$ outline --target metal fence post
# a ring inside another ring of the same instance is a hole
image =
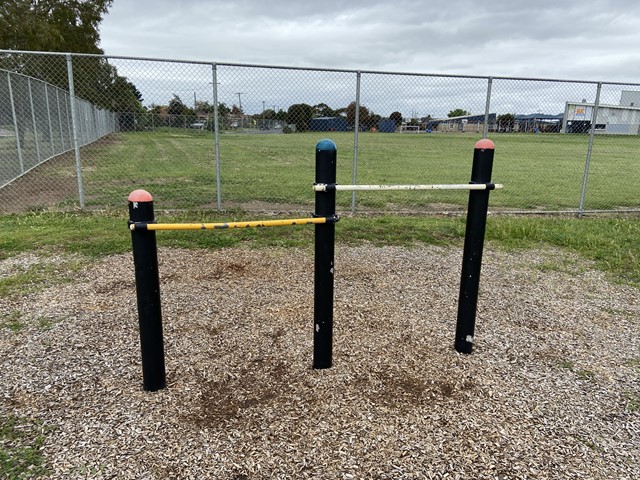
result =
[[[90,135],[90,122],[89,117],[88,106],[85,101],[81,100],[79,103],[81,107],[81,122],[79,123],[81,135],[81,146],[85,146],[89,143]]]
[[[221,195],[221,187],[220,164],[219,139],[219,112],[218,103],[217,80],[217,64],[213,63],[212,66],[212,89],[213,95],[214,117],[214,134],[216,173],[216,184],[217,206],[218,211],[222,210]]]
[[[461,277],[455,338],[455,350],[461,353],[471,353],[473,346],[478,294],[485,232],[490,189],[470,191],[468,205]],[[475,144],[471,178],[471,183],[490,183],[491,179],[495,147],[492,141],[484,138]]]
[[[67,136],[69,145],[69,149],[73,148],[73,133],[71,125],[71,110],[70,101],[68,98],[68,92],[65,92],[65,99],[64,99],[66,123]]]
[[[51,114],[49,102],[48,85],[44,83],[45,98],[47,115],[49,131],[49,135],[51,150],[51,156],[55,156],[55,147],[53,137],[53,131],[51,118]]]
[[[37,160],[37,164],[40,164],[41,160],[41,155],[39,145],[38,133],[35,114],[35,110],[33,100],[32,90],[31,83],[31,79],[28,77],[27,81],[29,96],[30,105],[32,118],[32,122],[34,134],[36,153]]]
[[[359,147],[359,113],[360,103],[361,81],[361,71],[356,71],[356,92],[355,109],[354,132],[354,152],[352,174],[352,184],[355,185],[357,181],[358,145]],[[356,193],[354,190],[352,193],[351,212],[355,212],[356,202]]]
[[[14,128],[16,140],[16,144],[19,162],[20,168],[20,173],[23,174],[25,170],[24,166],[24,162],[22,152],[22,147],[20,138],[20,134],[17,116],[15,106],[13,92],[10,72],[7,72],[8,89],[10,100],[11,108],[13,119]]]
[[[314,313],[314,334],[313,369],[331,368],[332,363],[333,313],[334,279],[335,222],[315,225]],[[335,143],[327,138],[318,142],[316,146],[315,169],[315,182],[330,185],[335,185],[336,179],[336,169],[337,151]],[[316,191],[315,196],[315,217],[335,217],[336,192],[335,187],[324,192]]]
[[[76,172],[80,207],[84,208],[84,193],[82,176],[80,150],[78,135],[78,127],[75,108],[75,98],[73,74],[72,58],[70,54],[66,54],[70,102],[71,124],[72,129],[73,145],[75,153]]]
[[[61,149],[60,151],[61,153],[65,151],[64,137],[61,113],[61,109],[59,95],[59,89],[57,88],[55,89],[56,95],[56,108],[58,115],[58,119],[59,129],[61,144]]]
[[[488,132],[488,126],[490,111],[490,106],[492,86],[493,77],[488,77],[487,92],[485,110],[484,124],[483,133],[483,138],[487,138]]]
[[[584,214],[584,204],[589,173],[590,164],[596,123],[602,85],[602,82],[598,82],[597,87],[595,100],[592,115],[590,131],[589,135],[588,146],[583,177],[578,214],[580,218]]]

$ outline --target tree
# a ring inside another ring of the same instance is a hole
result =
[[[296,124],[296,131],[307,131],[309,128],[309,123],[314,114],[314,107],[307,104],[294,104],[289,107],[286,118],[287,124]]]
[[[168,109],[168,113],[172,115],[183,115],[187,113],[189,109],[180,98],[178,95],[174,94],[173,98],[169,102]]]
[[[231,112],[231,109],[224,103],[219,103],[218,106],[218,111],[219,117],[224,119],[225,118],[229,116]]]
[[[356,103],[352,102],[346,107],[345,111],[348,125],[355,126]],[[369,117],[370,113],[367,107],[360,105],[358,111],[359,109],[359,126],[367,126],[369,121]]]
[[[396,127],[400,125],[403,121],[403,117],[401,113],[398,111],[394,111],[389,117],[390,119],[395,121]]]
[[[98,47],[100,38],[98,28],[103,16],[107,13],[114,0],[3,0],[0,4],[0,48],[4,49],[103,54],[103,50]]]
[[[275,110],[271,109],[266,109],[258,116],[261,118],[263,118],[267,120],[271,120],[276,118],[276,114]]]
[[[174,94],[173,98],[169,102],[167,113],[170,115],[171,126],[179,127],[183,127],[193,122],[196,118],[194,112],[182,101],[178,95]]]
[[[233,103],[231,110],[230,109],[230,114],[234,116],[240,117],[244,114],[243,109],[234,104]]]
[[[99,26],[114,0],[1,0],[0,5],[0,49],[99,54],[105,53],[99,46]],[[100,107],[120,112],[138,112],[143,110],[141,92],[124,77],[118,75],[116,68],[102,57],[73,57],[75,95]],[[69,86],[67,75],[67,62],[64,56],[47,56],[11,53],[0,56],[0,68],[34,77],[67,90]]]
[[[448,113],[448,118],[455,117],[470,115],[470,112],[460,108],[456,108],[458,109],[453,110]]]
[[[515,123],[515,115],[511,114],[498,115],[497,120],[499,131],[509,132],[513,131]]]
[[[378,128],[379,123],[382,118],[381,116],[376,114],[370,113],[368,117],[366,125],[368,129],[377,128]]]
[[[210,102],[207,101],[197,101],[195,104],[194,110],[199,113],[205,113],[210,114],[214,112],[214,106],[208,103]]]
[[[314,116],[317,117],[333,117],[337,116],[337,112],[329,107],[326,103],[321,103],[314,106]]]

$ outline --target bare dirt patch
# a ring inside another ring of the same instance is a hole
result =
[[[78,203],[78,183],[76,173],[76,165],[75,154],[73,150],[57,156],[43,163],[8,185],[0,189],[0,213],[20,213],[38,209],[48,209],[57,207],[62,203],[66,203],[65,208],[69,208]],[[90,146],[83,147],[81,151],[85,158],[83,168],[86,172],[92,155],[91,149],[114,145],[121,142],[114,134],[102,138]]]

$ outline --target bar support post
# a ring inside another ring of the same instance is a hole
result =
[[[455,339],[455,348],[457,352],[468,354],[472,352],[473,346],[478,294],[489,197],[490,190],[471,190],[469,196],[463,257]],[[490,139],[482,139],[475,144],[471,178],[471,184],[480,183],[490,183],[491,179],[495,146]]]
[[[166,376],[164,354],[160,291],[156,236],[156,232],[152,230],[139,230],[133,229],[131,233],[135,274],[140,336],[144,391],[156,391],[166,387]],[[128,197],[128,203],[130,223],[139,222],[155,223],[152,195],[143,190],[135,190]]]
[[[314,282],[314,336],[313,369],[323,369],[332,367],[333,318],[334,280],[335,222],[329,222],[315,225],[315,259]],[[315,183],[336,184],[336,171],[337,149],[333,141],[326,139],[317,142],[315,164],[316,169],[315,178]],[[335,217],[336,196],[335,190],[323,192],[315,192],[315,217]]]

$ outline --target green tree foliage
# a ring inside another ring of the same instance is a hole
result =
[[[321,103],[314,106],[314,117],[334,117],[338,115],[337,112],[324,103]]]
[[[457,117],[461,116],[470,115],[470,112],[460,108],[456,108],[458,109],[453,110],[448,113],[448,117],[450,118],[453,117]]]
[[[229,116],[231,112],[231,109],[224,103],[219,103],[218,108],[219,115],[221,118],[225,118]]]
[[[508,132],[513,131],[515,123],[515,115],[511,114],[498,115],[497,120],[499,131]]]
[[[0,5],[0,49],[51,52],[64,52],[98,54],[105,53],[99,46],[100,37],[98,29],[103,17],[112,5],[113,0],[1,0]],[[116,69],[102,57],[73,57],[74,86],[76,95],[101,107],[122,112],[142,112],[142,96],[139,90],[124,77],[118,75]],[[69,89],[66,58],[58,55],[11,54],[0,55],[0,68],[28,75],[65,89]]]
[[[104,52],[98,46],[100,38],[98,28],[103,16],[107,13],[114,0],[3,0],[0,4],[0,48],[4,49],[102,54]]]
[[[347,122],[349,126],[355,126],[356,106],[356,102],[352,102],[346,107],[345,111]],[[360,105],[358,111],[359,109],[359,125],[364,126],[368,126],[370,118],[370,113],[367,107]]]
[[[271,109],[265,109],[262,113],[257,116],[266,120],[276,119],[276,114],[275,110]]]
[[[195,106],[194,110],[199,113],[203,113],[212,114],[214,111],[214,106],[208,102],[206,101],[197,101],[195,105]]]
[[[174,94],[173,98],[169,102],[167,113],[169,114],[170,118],[171,126],[178,127],[184,127],[194,122],[196,118],[194,111],[185,104],[180,98],[180,97]]]
[[[313,118],[315,112],[314,107],[307,104],[294,104],[289,107],[287,114],[286,120],[288,124],[296,124],[296,131],[305,131],[309,130],[309,123],[311,118]]]
[[[379,114],[370,113],[368,118],[367,121],[366,125],[367,129],[378,128],[379,124],[379,123],[382,118]]]
[[[172,115],[183,115],[189,113],[190,111],[189,107],[186,106],[179,96],[174,94],[173,98],[169,102],[168,109],[168,113]]]
[[[394,111],[394,112],[390,114],[389,118],[395,122],[397,128],[402,122],[403,120],[403,118],[402,114],[398,111]]]
[[[239,117],[243,115],[244,115],[243,109],[238,106],[239,105],[233,104],[231,108],[230,113],[232,116],[236,116]]]

